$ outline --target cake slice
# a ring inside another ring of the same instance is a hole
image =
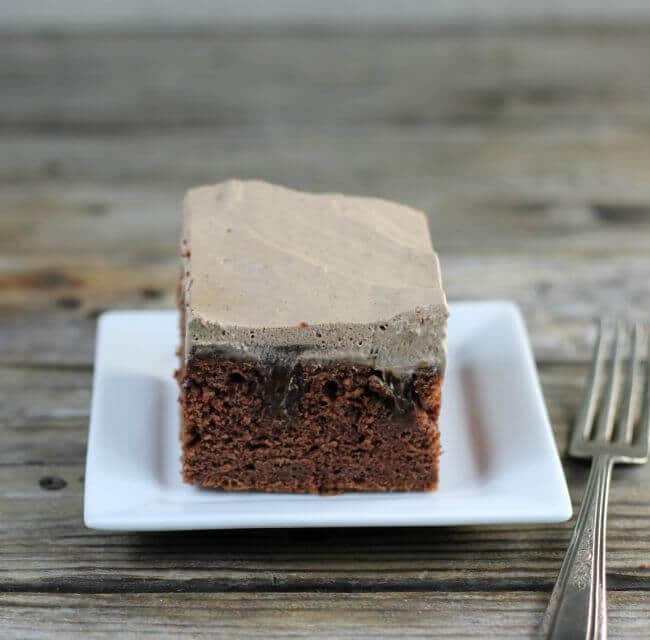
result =
[[[425,216],[416,210],[379,199],[304,193],[259,181],[232,181],[190,190],[184,202],[184,229],[181,244],[183,271],[180,296],[182,333],[180,381],[182,413],[183,477],[187,483],[230,490],[329,493],[348,491],[432,490],[437,487],[440,444],[438,421],[445,364],[447,308],[437,258],[432,248]]]

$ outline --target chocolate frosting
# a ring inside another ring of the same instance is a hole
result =
[[[384,369],[401,370],[427,366],[443,372],[445,366],[447,305],[441,283],[439,263],[432,247],[424,213],[384,200],[329,194],[309,194],[262,182],[233,180],[192,190],[186,195],[184,230],[180,248],[184,264],[183,295],[186,323],[186,357],[230,357],[260,359],[268,362],[305,360],[358,362]]]

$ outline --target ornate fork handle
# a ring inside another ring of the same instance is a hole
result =
[[[591,471],[574,531],[546,611],[542,628],[544,637],[554,640],[605,640],[607,636],[607,607],[605,559],[607,502],[613,459],[610,454],[602,454],[593,459]]]

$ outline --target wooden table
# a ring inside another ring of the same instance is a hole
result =
[[[94,533],[81,524],[95,320],[102,309],[171,307],[174,303],[180,201],[186,187],[232,176],[261,177],[296,187],[387,196],[427,210],[450,299],[509,298],[521,304],[531,333],[548,407],[561,453],[579,402],[593,333],[589,320],[600,312],[650,318],[650,28],[607,29],[577,28],[464,32],[332,34],[302,31],[288,33],[3,35],[0,41],[0,622],[2,638],[251,638],[530,637],[539,621],[569,538],[571,524],[550,526],[122,534]],[[608,539],[611,633],[613,638],[647,638],[650,607],[650,468],[616,469],[612,487]],[[588,472],[585,465],[564,461],[574,503],[579,502]]]

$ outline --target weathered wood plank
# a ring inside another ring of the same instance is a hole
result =
[[[363,124],[291,131],[280,127],[257,132],[237,127],[224,130],[213,128],[166,130],[154,133],[117,133],[107,136],[36,134],[32,132],[1,134],[3,153],[0,157],[0,176],[9,184],[23,185],[37,191],[65,182],[92,183],[100,197],[121,183],[124,194],[111,196],[128,200],[130,189],[161,182],[176,192],[175,207],[185,187],[202,182],[237,177],[264,178],[296,188],[320,191],[332,190],[392,197],[432,211],[440,193],[473,197],[489,195],[523,214],[527,211],[540,215],[565,200],[577,205],[584,198],[647,205],[650,191],[642,169],[648,156],[648,130],[622,127],[606,121],[593,126],[575,127],[553,122],[544,127],[535,123],[529,129],[507,121],[500,125],[422,125],[406,128]],[[569,219],[580,221],[582,215],[578,206]],[[95,197],[89,188],[86,195],[92,209]],[[87,203],[72,201],[75,208]]]
[[[644,30],[586,29],[569,32],[558,30],[489,33],[475,30],[412,34],[394,33],[313,33],[123,34],[117,33],[19,37],[4,37],[0,46],[0,76],[5,90],[0,108],[0,122],[7,128],[29,128],[43,131],[86,130],[95,133],[189,125],[250,126],[264,132],[271,123],[276,130],[290,133],[296,126],[369,122],[407,127],[422,122],[480,122],[516,119],[521,122],[563,120],[575,127],[602,117],[626,123],[647,125],[648,70],[644,62],[650,54],[650,46]]]
[[[2,392],[2,402],[0,406],[0,467],[7,465],[19,475],[21,467],[38,466],[49,464],[79,464],[84,460],[91,391],[91,371],[81,370],[0,368],[0,388]]]
[[[104,596],[26,595],[20,594],[0,595],[0,616],[7,638],[51,638],[63,633],[69,638],[103,638],[107,637],[138,638],[151,634],[161,638],[174,638],[182,630],[185,637],[200,638],[282,638],[309,637],[315,638],[440,637],[520,638],[533,632],[543,607],[543,595],[524,593],[483,594],[310,594],[306,593],[261,595],[202,594],[197,596],[182,594],[143,594],[126,597]],[[638,628],[629,614],[617,621],[616,615],[621,607],[617,598],[613,600],[614,628],[622,637]],[[625,611],[643,615],[649,607],[645,594],[633,594]],[[469,627],[458,622],[461,612],[470,613],[474,623]]]
[[[432,170],[431,182],[410,186],[408,177],[377,189],[363,188],[360,177],[356,187],[350,184],[348,191],[386,197],[419,207],[429,213],[429,221],[437,250],[444,256],[473,256],[478,259],[494,257],[526,256],[531,260],[540,257],[589,261],[617,258],[644,260],[646,256],[644,240],[650,231],[650,187],[646,187],[648,199],[629,204],[629,189],[634,188],[631,180],[609,192],[609,205],[596,196],[602,185],[596,175],[582,191],[576,190],[570,196],[550,195],[545,189],[526,187],[507,189],[493,182],[474,192],[470,185],[444,183],[437,187]],[[181,202],[186,188],[195,184],[230,177],[227,172],[212,175],[195,176],[190,183],[172,185],[160,183],[128,185],[118,182],[95,184],[80,182],[61,184],[43,183],[6,187],[0,195],[0,247],[3,251],[2,269],[8,273],[0,282],[3,292],[21,284],[27,288],[72,286],[84,274],[77,274],[68,280],[50,281],[25,277],[12,283],[8,275],[57,263],[64,267],[87,266],[91,272],[107,266],[146,269],[174,262],[181,221]],[[378,172],[388,181],[394,167],[378,168]],[[333,180],[325,189],[345,189]],[[310,188],[293,180],[280,180],[301,188]],[[551,153],[560,156],[563,150],[557,149]],[[337,158],[330,156],[329,161],[336,165]],[[169,146],[170,156],[177,152]],[[558,173],[552,181],[562,180]]]
[[[95,639],[120,637],[126,639],[152,636],[163,639],[180,637],[203,638],[288,638],[305,637],[342,640],[356,638],[517,638],[530,637],[534,634],[546,601],[546,594],[523,592],[505,592],[497,594],[436,594],[410,593],[334,594],[303,593],[287,594],[136,594],[128,596],[100,595],[43,595],[15,594],[0,595],[0,619],[6,640],[43,639],[62,637]],[[650,605],[650,595],[644,592],[611,593],[610,600],[610,637],[614,639],[637,639],[645,636]]]

